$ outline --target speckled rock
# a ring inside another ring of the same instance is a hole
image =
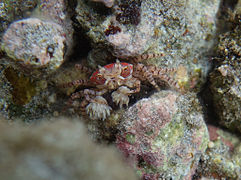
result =
[[[232,31],[225,33],[220,36],[218,48],[218,54],[216,58],[217,66],[214,70],[210,75],[210,89],[212,93],[212,99],[215,109],[215,111],[220,119],[220,123],[228,128],[232,130],[237,130],[241,133],[241,71],[241,30],[240,32],[241,24],[241,15],[236,15],[236,21],[237,26]]]
[[[1,114],[4,114],[2,115],[7,116],[8,113],[7,112],[9,104],[12,100],[11,91],[11,86],[4,74],[5,67],[2,65],[0,65],[0,88],[1,86],[0,91],[0,108]]]
[[[66,54],[71,53],[73,40],[72,41],[73,30],[71,18],[74,12],[72,9],[73,7],[71,6],[74,6],[72,1],[58,0],[40,0],[35,10],[31,16],[36,17],[44,21],[51,21],[56,23],[60,25],[63,29],[65,33],[65,48]]]
[[[55,23],[42,21],[36,18],[30,18],[18,21],[17,21],[10,25],[10,26],[3,36],[1,46],[2,50],[6,52],[8,56],[12,58],[16,61],[18,61],[24,65],[28,65],[32,67],[48,67],[49,71],[54,70],[59,67],[62,63],[64,58],[65,39],[65,35],[64,31],[61,26]]]
[[[136,168],[138,174],[144,179],[155,179],[159,178],[164,179],[190,179],[194,173],[199,161],[201,154],[205,152],[209,139],[207,128],[205,124],[201,108],[195,95],[191,94],[181,95],[175,92],[169,91],[162,91],[159,93],[155,94],[149,98],[140,100],[126,111],[123,117],[123,122],[119,125],[120,132],[117,136],[116,145],[125,156],[130,164]]]
[[[89,56],[89,60],[98,64],[104,60],[98,57],[108,54],[106,51],[110,51],[113,56],[124,59],[124,58],[136,56],[145,53],[164,53],[166,57],[155,59],[148,62],[161,66],[177,67],[181,64],[184,64],[185,70],[190,72],[179,83],[184,86],[193,84],[197,84],[207,75],[208,65],[207,56],[208,52],[212,46],[216,28],[215,21],[216,15],[219,5],[220,0],[204,1],[199,0],[189,1],[184,0],[178,1],[170,1],[166,0],[162,1],[138,0],[117,0],[111,10],[107,8],[106,9],[88,1],[83,1],[79,0],[78,5],[76,9],[77,13],[77,19],[81,25],[86,31],[92,42],[94,49],[101,49],[98,56],[95,50]]]
[[[37,5],[38,0],[2,0],[0,3],[0,35],[1,37],[1,33],[5,31],[10,23],[14,21],[14,20],[18,20],[23,18],[29,16],[34,9]]]
[[[47,76],[57,69],[62,64],[64,60],[67,60],[72,51],[73,40],[72,37],[73,33],[72,22],[70,18],[73,14],[72,6],[74,6],[73,1],[67,2],[63,0],[41,0],[34,4],[35,9],[26,15],[27,19],[23,19],[19,21],[16,21],[11,24],[3,35],[1,45],[2,51],[5,51],[8,56],[12,58],[15,63],[9,62],[9,64],[20,71],[24,72],[24,74],[30,74],[39,78],[43,78]],[[11,3],[10,7],[18,9],[18,5],[21,1],[19,0],[17,4]],[[18,19],[22,17],[21,15]]]
[[[115,179],[120,180],[132,180],[137,179],[134,172],[123,163],[120,156],[115,150],[110,147],[101,147],[93,144],[87,136],[85,129],[82,123],[68,119],[61,118],[52,122],[45,122],[45,124],[33,125],[30,127],[23,127],[23,125],[16,124],[8,125],[0,121],[0,153],[1,157],[0,162],[0,173],[2,179],[16,179],[23,180],[27,179],[36,180],[50,179],[55,180],[75,180],[80,179],[91,180],[95,179],[106,180],[111,180]]]
[[[209,125],[208,128],[210,137],[210,141],[208,147],[208,148],[205,154],[203,154],[200,163],[200,167],[199,167],[197,172],[202,176],[213,179],[213,178],[218,179],[224,178],[227,179],[231,179],[235,180],[237,179],[241,179],[241,142],[239,137],[228,132],[218,128],[211,125]]]

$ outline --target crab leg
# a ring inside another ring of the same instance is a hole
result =
[[[72,105],[74,100],[77,99],[84,97],[83,91],[78,91],[80,92],[73,93],[69,99],[67,103],[68,106],[71,106]]]
[[[140,63],[138,63],[135,67],[134,71],[133,72],[133,76],[139,78],[139,79],[143,79],[143,78],[149,81],[151,85],[152,84],[157,90],[161,90],[160,89],[156,83],[151,72],[147,69],[147,67]]]
[[[61,86],[62,88],[66,88],[76,86],[93,86],[93,84],[88,80],[78,79],[80,80],[77,80],[63,84]]]
[[[164,81],[168,83],[169,86],[174,88],[178,90],[180,88],[177,81],[176,81],[172,78],[165,74],[161,74],[157,77]]]
[[[87,115],[86,110],[86,108],[89,103],[90,102],[85,99],[83,99],[80,104],[80,109],[81,113],[83,116]]]
[[[167,75],[167,74],[171,74],[171,73],[176,71],[176,69],[174,68],[160,68],[160,67],[158,68],[154,66],[148,66],[147,68],[152,74],[154,78],[158,78],[168,83],[168,85],[177,89],[179,89],[180,88],[177,82],[178,81],[176,81],[172,78]]]
[[[80,91],[72,94],[68,102],[69,102],[68,104],[73,104],[72,102],[74,101],[72,100],[83,98],[81,97],[85,97],[85,98],[89,103],[94,97],[99,96],[100,96],[107,92],[107,90],[98,91],[87,89]]]
[[[97,96],[101,96],[107,92],[108,90],[105,89],[101,91],[97,91],[89,89],[85,89],[83,93],[84,93],[85,99],[90,102],[91,102],[91,100]]]
[[[83,97],[85,97],[85,99],[88,103],[89,102],[91,101],[91,97],[89,96],[97,96],[96,93],[97,95],[96,91],[88,89],[84,89],[86,90],[79,91],[72,94],[67,103],[68,104],[70,105],[74,103],[72,102],[76,99],[79,99]]]
[[[78,91],[80,92],[73,93],[69,99],[67,103],[67,106],[71,106],[74,102],[75,99],[79,99],[85,96],[84,93],[84,91]],[[89,103],[89,101],[85,99],[83,99],[80,104],[80,108],[79,106],[81,114],[84,116],[86,115],[86,107]]]
[[[80,92],[73,93],[69,99],[66,104],[66,106],[63,111],[66,111],[66,109],[74,104],[74,100],[77,99],[84,97],[83,91],[78,91]]]
[[[154,75],[152,76],[157,76],[161,74],[169,74],[176,71],[176,68],[163,68],[159,67],[157,68],[156,66],[150,65],[151,66],[147,66],[148,71],[152,73]]]
[[[162,53],[155,53],[157,54],[154,53],[152,54],[145,54],[135,57],[131,59],[134,63],[138,63],[144,60],[151,59],[151,58],[155,58],[164,56],[164,54]]]
[[[129,95],[132,94],[140,92],[141,82],[139,79],[132,77],[132,78],[125,82],[124,85],[127,87],[133,89],[131,90],[129,89],[128,93],[125,93]]]
[[[80,64],[75,64],[75,67],[76,69],[82,71],[80,72],[84,72],[90,74],[92,73],[92,71],[89,67],[88,69],[87,67]]]

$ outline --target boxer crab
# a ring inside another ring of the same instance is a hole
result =
[[[87,86],[92,88],[86,89],[73,93],[70,98],[68,104],[72,104],[75,99],[81,98],[83,99],[80,104],[80,109],[82,114],[88,114],[91,119],[106,119],[107,116],[109,116],[112,109],[108,104],[107,100],[102,96],[107,93],[111,92],[112,101],[116,104],[120,106],[121,109],[124,105],[128,106],[129,100],[129,96],[140,91],[141,85],[141,81],[147,81],[159,90],[159,88],[156,83],[155,79],[159,79],[168,83],[168,85],[177,89],[179,88],[178,83],[168,76],[169,73],[176,70],[175,69],[159,68],[152,65],[146,66],[139,62],[143,60],[160,56],[163,56],[163,54],[145,54],[138,57],[132,59],[132,63],[121,62],[118,60],[114,63],[103,66],[105,67],[100,67],[91,75],[90,79],[86,80],[81,79],[61,85],[65,88],[67,87],[78,86]],[[91,71],[89,69],[79,64],[76,64],[76,68],[82,71],[89,72]]]

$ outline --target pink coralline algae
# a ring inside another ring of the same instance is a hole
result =
[[[208,125],[208,129],[210,138],[211,141],[215,141],[220,140],[225,144],[225,146],[229,147],[229,150],[232,151],[233,151],[234,147],[234,145],[227,137],[226,139],[224,135],[222,135],[222,130],[217,127],[210,125]]]
[[[160,178],[167,179],[189,179],[194,173],[201,155],[206,149],[208,141],[208,132],[202,116],[201,119],[199,110],[200,106],[197,100],[193,94],[183,95],[170,91],[163,91],[154,95],[147,99],[143,99],[128,109],[123,118],[124,120],[119,127],[120,132],[117,136],[116,144],[118,148],[124,155],[128,163],[136,169],[138,174],[144,179],[156,179]],[[200,121],[198,125],[191,124],[196,120],[191,121],[190,119],[196,119]],[[189,111],[194,111],[197,115],[189,115]]]

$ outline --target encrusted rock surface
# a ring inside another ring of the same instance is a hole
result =
[[[63,0],[53,1],[55,0],[40,0],[37,5],[35,2],[35,7],[34,11],[28,13],[28,18],[13,22],[4,33],[1,42],[1,50],[5,52],[7,56],[12,57],[14,64],[11,60],[9,63],[11,66],[15,66],[20,72],[25,70],[25,74],[27,73],[33,75],[43,78],[45,76],[47,76],[57,69],[64,61],[68,56],[72,49],[72,40],[73,30],[70,18],[70,16],[74,13],[69,11],[71,11],[69,6],[70,2],[66,2]],[[25,5],[24,3],[19,0],[15,7],[13,4],[9,4],[6,0],[4,5],[10,9],[13,5],[13,7],[18,8],[17,4],[22,3]],[[29,7],[33,8],[31,3],[29,1]],[[23,12],[28,11],[23,8],[22,10]],[[17,18],[20,19],[21,15]]]
[[[2,122],[0,122],[0,153],[1,157],[0,162],[0,173],[2,179],[16,179],[23,180],[27,179],[38,180],[43,179],[62,180],[66,180],[70,179],[75,180],[80,179],[91,180],[95,179],[106,180],[111,180],[115,179],[120,180],[124,180],[128,179],[132,180],[137,179],[134,172],[123,163],[120,156],[115,150],[110,147],[102,147],[92,143],[86,134],[85,129],[82,123],[68,119],[61,118],[55,120],[52,122],[46,122],[37,126],[25,127],[20,124],[14,124],[10,125]]]
[[[66,45],[65,50],[66,55],[67,55],[72,52],[73,34],[73,30],[71,18],[74,12],[71,6],[73,6],[73,1],[57,0],[40,0],[38,5],[32,15],[32,17],[36,17],[39,18],[44,21],[49,21],[54,22],[61,26],[63,29],[65,33],[65,41]]]
[[[207,128],[205,124],[200,105],[194,94],[181,95],[171,91],[162,91],[162,92],[155,94],[149,98],[140,100],[131,107],[130,107],[123,117],[124,121],[119,125],[120,132],[117,136],[116,145],[125,156],[131,165],[136,168],[138,174],[144,179],[148,179],[147,177],[167,179],[187,179],[192,177],[198,164],[201,154],[205,152],[209,139]]]
[[[215,108],[215,112],[216,112],[220,120],[221,124],[232,130],[237,130],[241,133],[241,71],[241,30],[240,32],[241,24],[241,15],[236,14],[235,19],[235,23],[238,25],[231,31],[220,35],[218,49],[218,54],[216,58],[217,66],[214,70],[210,75],[210,89],[212,93],[212,100]]]
[[[0,83],[8,85],[2,85],[2,92],[8,92],[6,97],[4,93],[0,95],[2,98],[0,104],[5,116],[9,118],[19,118],[25,121],[37,119],[51,115],[55,112],[59,111],[53,104],[56,100],[56,89],[54,89],[50,82],[50,78],[53,74],[67,58],[72,49],[72,40],[73,30],[70,18],[73,12],[70,13],[70,5],[72,1],[66,2],[63,0],[53,1],[55,0],[42,0],[37,2],[33,1],[32,2],[19,0],[14,3],[10,0],[4,0],[3,7],[11,20],[1,21],[1,26],[6,22],[9,28],[5,27],[5,32],[1,34],[0,45],[1,47],[0,54],[1,74]],[[21,10],[17,11],[18,10],[22,4]],[[11,21],[21,19],[13,22]]]
[[[30,77],[32,76],[27,76],[10,66],[6,66],[0,63],[0,86],[1,84],[0,93],[0,106],[1,114],[5,117],[9,119],[18,119],[23,121],[30,122],[38,119],[50,117],[57,113],[63,107],[63,103],[57,102],[57,94],[56,89],[53,88],[45,78],[36,80],[37,79]],[[4,58],[0,60],[7,60]]]
[[[3,37],[1,46],[2,50],[6,52],[8,56],[12,58],[17,61],[21,61],[25,65],[40,66],[49,67],[50,70],[54,70],[59,67],[62,63],[64,58],[64,52],[65,34],[63,28],[59,25],[55,23],[42,21],[36,18],[30,18],[18,21],[11,24],[7,31],[5,33]]]
[[[48,89],[48,81],[45,79],[63,63],[65,50],[64,48],[66,39],[64,30],[61,26],[53,22],[43,21],[36,18],[27,18],[29,19],[20,20],[12,23],[4,35],[1,42],[1,48],[5,51],[1,59],[0,63],[2,67],[0,83],[8,83],[8,86],[1,86],[3,90],[8,92],[7,95],[3,94],[1,103],[5,117],[11,118],[13,117],[17,117],[24,120],[29,120],[39,118],[53,113],[53,102],[56,100],[49,101],[50,97],[55,97],[55,91]]]
[[[8,107],[12,100],[11,91],[11,86],[10,84],[4,75],[4,73],[5,67],[2,65],[0,65],[0,88],[1,86],[0,91],[0,107],[1,115],[3,115],[4,113],[5,117],[8,113],[7,114]]]
[[[198,168],[198,172],[201,176],[213,179],[213,178],[218,179],[224,178],[227,179],[241,179],[241,142],[239,137],[221,129],[211,125],[208,126],[208,127],[210,138],[210,140],[207,151],[202,155],[200,163],[200,167]]]

